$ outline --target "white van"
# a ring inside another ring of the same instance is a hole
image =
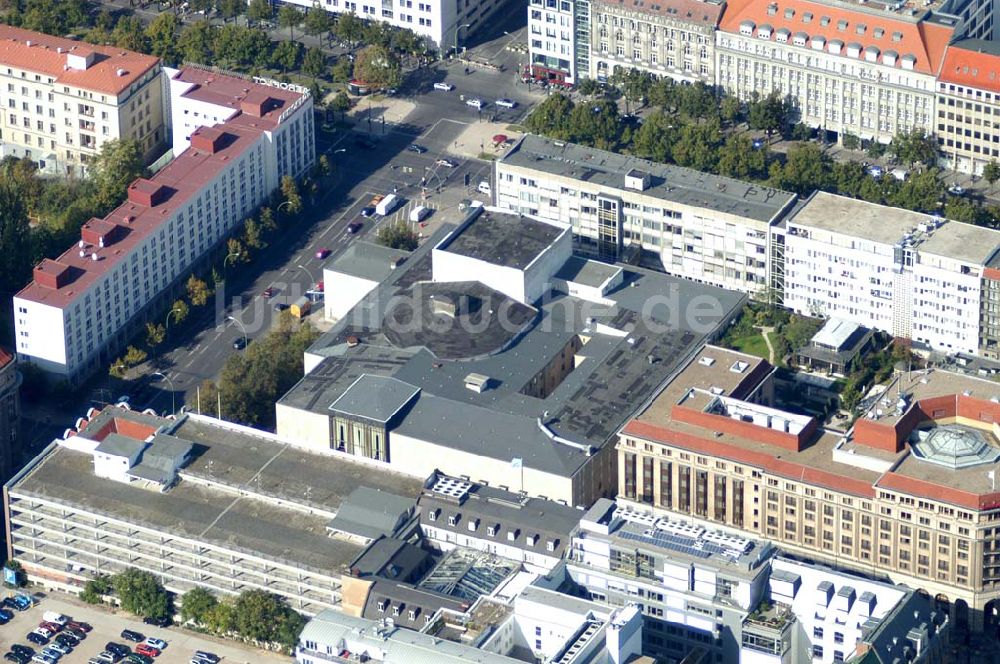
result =
[[[69,620],[69,618],[57,612],[49,611],[43,612],[43,621],[50,622],[64,627]]]
[[[424,206],[417,206],[411,210],[409,217],[411,222],[420,222],[424,220],[430,213],[430,209]]]
[[[477,189],[478,192],[487,195],[491,195],[491,187],[490,183],[486,181],[483,181],[478,184]]]
[[[391,213],[398,205],[401,202],[398,196],[394,194],[388,194],[377,203],[375,211],[378,215],[385,216]]]

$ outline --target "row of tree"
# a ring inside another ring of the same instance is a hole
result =
[[[932,166],[938,158],[935,140],[921,130],[900,134],[887,149],[900,161],[921,167],[903,181],[890,176],[874,177],[864,165],[856,162],[835,162],[817,142],[804,140],[792,146],[785,154],[772,154],[766,144],[734,129],[745,120],[752,129],[768,132],[781,132],[803,140],[812,133],[807,127],[791,123],[795,111],[775,95],[743,103],[701,84],[679,86],[665,80],[640,84],[646,77],[633,74],[618,83],[624,87],[610,95],[597,84],[583,85],[583,91],[592,93],[579,103],[556,93],[537,106],[524,123],[529,131],[606,150],[625,152],[644,158],[752,181],[805,195],[815,190],[830,191],[876,203],[939,214],[958,221],[995,226],[1000,218],[1000,210],[966,197],[948,195],[942,173]],[[641,120],[620,112],[616,94],[652,105],[654,109]],[[1000,167],[988,168],[993,181],[1000,179]]]
[[[113,576],[101,575],[87,581],[80,597],[83,601],[93,604],[102,603],[107,596],[114,596],[123,610],[138,616],[161,618],[172,616],[171,596],[156,577],[148,572],[133,568],[129,568]]]
[[[223,636],[232,637],[259,644],[278,644],[288,651],[292,651],[305,624],[305,618],[288,606],[284,599],[262,590],[245,591],[232,601],[228,599],[221,601],[212,593],[198,586],[185,593],[181,599],[181,617],[184,622]]]

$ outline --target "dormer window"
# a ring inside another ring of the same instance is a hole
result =
[[[410,609],[408,613],[408,617],[410,621],[415,621],[419,612],[419,609]]]
[[[457,525],[460,520],[460,514],[452,514],[454,515],[449,515],[448,520],[448,525],[453,527]]]
[[[533,547],[537,543],[539,536],[536,534],[526,536],[525,540],[526,546]]]
[[[479,523],[479,518],[472,518],[468,523],[468,529],[470,532],[474,532],[477,530]]]
[[[499,529],[499,525],[491,525],[487,527],[487,535],[491,537],[495,537]]]
[[[428,518],[430,522],[436,522],[438,516],[441,510],[435,508],[428,511]]]
[[[383,613],[385,612],[386,608],[386,600],[379,600],[376,606],[378,612]]]
[[[398,617],[401,613],[403,606],[402,604],[398,604],[393,607],[392,614],[394,617]]]
[[[508,532],[507,537],[508,541],[516,542],[519,534],[519,529],[513,529]]]
[[[546,544],[546,550],[549,552],[554,552],[558,542],[558,540],[554,539],[549,539]]]

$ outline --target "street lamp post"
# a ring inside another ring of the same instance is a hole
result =
[[[234,322],[240,329],[243,335],[244,339],[244,348],[248,346],[248,338],[247,334],[246,329],[242,322],[236,318],[230,315],[231,316],[227,316],[227,320]]]
[[[175,395],[176,397],[174,386],[172,380],[165,374],[161,372],[155,372],[151,375],[158,376],[167,381],[171,391],[171,414],[176,414],[175,399]]]
[[[464,24],[456,27],[455,34],[454,45],[455,57],[458,57],[458,42],[459,34],[461,29],[471,27],[471,24]]]
[[[319,284],[318,280],[315,280],[313,275],[310,269],[305,266],[301,264],[298,264],[297,267],[302,270],[306,272],[308,277],[309,277],[313,284]]]
[[[166,333],[169,333],[169,325],[171,320],[171,316],[176,313],[180,314],[181,310],[179,308],[175,308],[168,312],[166,318],[166,322],[165,326],[166,330]]]

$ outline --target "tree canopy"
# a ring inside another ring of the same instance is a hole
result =
[[[402,80],[402,72],[400,62],[396,55],[387,48],[379,45],[374,45],[363,48],[354,59],[354,72],[356,77],[376,89],[388,89],[398,87]]]

